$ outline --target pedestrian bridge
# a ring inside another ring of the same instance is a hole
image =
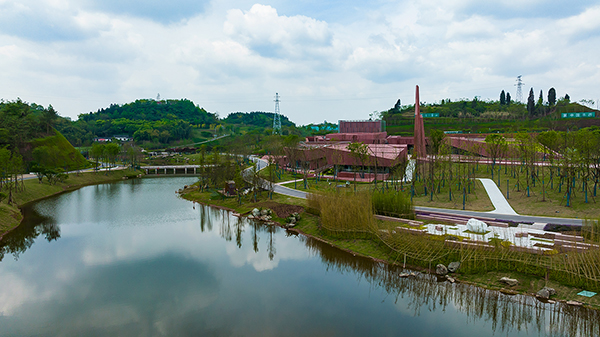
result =
[[[166,165],[162,166],[141,166],[140,169],[144,170],[147,175],[199,175],[200,171],[201,165]]]

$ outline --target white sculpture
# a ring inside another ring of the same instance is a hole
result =
[[[477,233],[485,234],[487,231],[488,227],[486,223],[482,221],[472,218],[470,219],[469,219],[466,225],[468,230],[472,232]]]

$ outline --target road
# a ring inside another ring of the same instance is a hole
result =
[[[418,212],[432,212],[479,217],[494,218],[500,221],[507,221],[521,223],[543,223],[569,225],[576,225],[580,226],[584,223],[582,219],[565,218],[523,215],[513,214],[504,214],[487,212],[467,211],[451,209],[433,208],[429,207],[415,206],[415,210]],[[274,192],[283,195],[305,199],[309,193],[274,184]],[[263,169],[269,164],[267,162],[257,157],[251,157],[257,163],[259,171]]]
[[[102,162],[102,166],[97,171],[100,172],[105,171],[122,170],[127,168],[128,167],[118,165],[109,167],[104,165],[107,165],[103,163]],[[86,169],[69,171],[64,173],[68,174],[72,174],[88,172],[95,172],[96,170],[93,168],[88,168]],[[32,174],[31,173],[27,174],[22,174],[23,180],[27,180],[31,179],[38,178],[36,174]]]

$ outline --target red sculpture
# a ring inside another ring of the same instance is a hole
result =
[[[414,139],[414,156],[418,159],[426,159],[426,143],[424,129],[423,118],[420,112],[419,90],[419,86],[417,84],[416,88],[415,111],[415,116]]]

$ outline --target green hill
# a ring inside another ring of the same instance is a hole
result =
[[[600,125],[600,115],[597,110],[592,109],[564,98],[559,100],[554,106],[547,103],[537,104],[530,113],[525,104],[512,102],[508,104],[502,104],[498,101],[481,101],[476,98],[472,100],[462,100],[453,102],[449,100],[442,100],[438,103],[421,103],[421,112],[424,117],[424,125],[427,133],[431,129],[467,133],[477,133],[500,132],[529,131],[539,132],[551,129],[556,130],[573,130],[591,126]],[[386,129],[389,134],[411,136],[414,131],[414,104],[405,106],[397,106],[380,114],[386,123]],[[595,112],[597,118],[562,118],[560,113],[571,112]]]
[[[33,103],[31,104],[19,100],[12,102],[0,102],[0,148],[11,158],[19,157],[15,165],[24,167],[10,167],[3,162],[0,168],[8,172],[1,172],[4,176],[17,173],[16,171],[28,171],[36,164],[55,169],[77,169],[85,167],[88,163],[85,159],[60,132],[54,129],[55,121],[59,118],[55,110],[50,106],[46,108]]]
[[[260,127],[263,128],[272,128],[273,125],[274,113],[270,112],[251,112],[247,113],[241,112],[236,112],[228,115],[223,121],[225,123],[232,124],[236,124]],[[293,127],[296,125],[289,120],[286,116],[280,115],[280,118],[282,127]]]
[[[84,114],[79,114],[79,120],[88,122],[99,120],[107,120],[126,119],[134,121],[146,121],[173,120],[182,120],[192,124],[214,124],[217,120],[216,115],[208,112],[202,108],[197,106],[191,101],[186,99],[176,100],[162,100],[140,99],[133,102],[122,105],[112,104],[107,108],[101,109],[94,113]]]
[[[35,139],[30,142],[31,146],[30,157],[25,157],[33,162],[49,167],[63,168],[66,171],[81,169],[89,166],[89,162],[85,159],[81,153],[75,149],[69,141],[61,134],[57,131],[55,131],[55,135]]]

